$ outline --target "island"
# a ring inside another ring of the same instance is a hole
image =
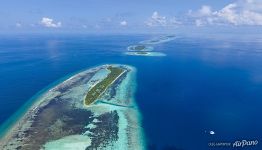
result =
[[[11,126],[1,138],[0,147],[1,150],[37,150],[39,149],[44,150],[67,149],[90,150],[99,149],[105,150],[109,149],[120,150],[142,150],[146,149],[143,129],[141,126],[141,116],[135,101],[134,95],[136,84],[135,80],[136,70],[134,67],[116,64],[107,64],[88,69],[68,77],[35,97],[31,105],[17,118],[10,118],[18,120]]]
[[[127,48],[128,52],[123,53],[126,55],[137,56],[165,56],[167,55],[161,52],[152,52],[154,49],[155,48],[151,45],[155,45],[171,41],[175,39],[177,37],[173,35],[165,35],[167,36],[163,36],[151,39],[151,40],[140,41],[138,45],[132,45],[128,47]]]
[[[171,41],[176,39],[176,36],[174,35],[165,35],[167,36],[163,36],[155,38],[154,38],[150,40],[141,41],[140,44],[150,45],[159,44]]]
[[[140,45],[132,45],[127,48],[129,52],[130,51],[152,51],[154,48],[152,46]]]
[[[134,56],[159,56],[157,57],[161,56],[159,57],[166,56],[166,54],[159,52],[127,52],[124,54]]]
[[[115,80],[123,74],[125,70],[123,69],[122,68],[109,66],[108,68],[107,68],[110,72],[105,79],[98,83],[89,90],[86,96],[85,101],[85,105],[89,105],[95,101],[95,100],[99,98],[99,97]]]

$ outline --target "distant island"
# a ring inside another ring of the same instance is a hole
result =
[[[124,54],[128,55],[139,56],[166,56],[166,54],[159,52],[127,52]]]
[[[154,48],[152,46],[140,45],[133,45],[131,46],[130,46],[127,48],[129,52],[130,51],[152,51]]]
[[[155,38],[154,38],[150,40],[141,41],[140,44],[146,44],[150,45],[159,44],[171,41],[177,38],[176,37],[175,35],[165,35],[167,36],[163,36]]]
[[[173,35],[165,35],[167,36],[162,36],[148,40],[142,41],[138,43],[140,44],[128,46],[127,48],[128,52],[125,52],[126,55],[137,56],[165,56],[167,55],[161,52],[152,52],[154,49],[153,45],[155,45],[171,41],[175,39],[177,37]]]
[[[125,65],[108,65],[110,64],[96,67],[79,73],[71,77],[38,96],[32,105],[21,118],[17,118],[16,123],[12,125],[3,137],[1,137],[0,150],[14,150],[12,149],[26,150],[30,149],[33,150],[41,149],[45,150],[64,149],[75,149],[92,150],[97,149],[132,150],[136,149],[141,150],[145,149],[143,130],[141,127],[140,114],[134,99],[135,81],[135,68]]]

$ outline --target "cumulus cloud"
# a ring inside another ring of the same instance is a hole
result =
[[[40,23],[42,23],[40,24],[46,27],[53,28],[58,28],[62,26],[62,23],[60,22],[55,23],[53,19],[45,17],[43,17]]]
[[[258,0],[241,0],[227,5],[223,8],[221,9],[216,11],[212,11],[211,7],[206,5],[202,6],[198,11],[189,13],[191,17],[195,19],[195,24],[198,26],[208,25],[217,24],[221,24],[242,25],[255,25],[257,26],[262,25],[262,1]]]
[[[236,25],[262,25],[262,12],[258,12],[262,10],[255,8],[260,5],[262,5],[262,1],[260,1],[260,4],[258,3],[254,0],[247,0],[236,3],[232,3],[226,6],[222,9],[220,11],[214,12],[214,14],[222,20],[230,23]],[[259,5],[256,5],[257,4]]]
[[[120,24],[122,26],[127,26],[128,25],[127,21],[121,21]]]
[[[159,26],[165,27],[166,26],[172,26],[180,24],[181,23],[177,21],[175,17],[171,18],[167,18],[166,16],[162,16],[156,11],[154,12],[153,12],[152,16],[146,21],[146,25],[150,27]]]
[[[158,15],[160,14],[156,11],[154,12],[153,13],[151,17],[147,22],[147,25],[150,26],[166,26],[167,25],[167,21],[165,16]]]
[[[201,9],[198,10],[198,15],[203,16],[210,16],[212,13],[212,8],[211,7],[207,5],[203,5],[201,8]]]

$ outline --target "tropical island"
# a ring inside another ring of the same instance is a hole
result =
[[[174,35],[165,35],[167,36],[163,36],[155,38],[154,38],[150,40],[141,41],[140,44],[146,44],[150,45],[159,44],[171,41],[176,39],[176,36]]]
[[[125,65],[104,65],[86,70],[76,74],[62,81],[50,89],[47,90],[35,98],[33,103],[17,120],[1,138],[0,150],[11,150],[15,149],[24,150],[36,150],[75,149],[86,150],[101,149],[105,150],[109,149],[120,150],[127,149],[134,150],[132,149],[142,150],[146,148],[144,141],[143,130],[141,126],[141,117],[134,98],[135,82],[135,68]]]
[[[109,66],[108,68],[107,68],[110,72],[105,79],[98,83],[89,90],[86,96],[85,101],[85,105],[89,105],[95,101],[113,82],[125,72],[124,68],[123,70],[122,68]]]
[[[127,52],[124,54],[128,55],[139,56],[166,56],[166,54],[159,52]]]
[[[139,42],[139,44],[137,45],[132,45],[128,47],[127,48],[128,52],[125,52],[125,55],[138,56],[165,56],[167,55],[161,52],[152,52],[154,49],[155,48],[151,45],[155,45],[171,41],[175,39],[177,37],[173,35],[165,35],[167,36],[163,36],[155,38],[152,39]]]
[[[127,48],[129,52],[130,51],[152,51],[154,48],[152,46],[140,45],[132,45]]]

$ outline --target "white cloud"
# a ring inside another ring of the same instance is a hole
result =
[[[196,12],[192,12],[192,11],[189,13],[192,18],[195,18],[195,24],[198,26],[206,25],[219,24],[243,25],[255,25],[257,26],[262,25],[262,1],[260,0],[241,0],[227,5],[223,8],[221,9],[216,11],[212,11],[211,7],[205,5],[200,9]]]
[[[156,11],[154,12],[153,13],[147,24],[149,26],[166,26],[167,25],[167,21],[165,16],[158,15],[160,14]]]
[[[58,28],[62,26],[62,23],[60,22],[55,23],[53,19],[45,17],[43,17],[40,23],[42,23],[40,24],[46,27],[54,28]]]
[[[211,6],[206,5],[202,5],[204,6],[200,6],[202,7],[196,11],[189,10],[188,13],[189,16],[192,17],[199,18],[200,17],[211,16],[213,12],[212,13],[212,9]]]
[[[121,21],[120,24],[122,26],[127,26],[128,25],[127,21]]]
[[[172,26],[183,24],[174,17],[172,18],[168,20],[169,22],[168,23]]]
[[[254,0],[247,0],[236,3],[232,3],[226,6],[222,9],[213,13],[223,21],[236,25],[262,25],[262,12],[260,12],[258,11],[262,11],[257,8],[255,7],[259,6],[259,3],[258,3]],[[260,5],[262,5],[262,1],[261,0]],[[257,3],[258,5],[256,6]]]
[[[196,26],[201,27],[199,26],[203,26],[203,23],[201,19],[196,19],[195,22]]]
[[[203,5],[199,11],[198,10],[199,15],[204,16],[210,16],[212,14],[212,10],[210,6],[204,5]]]
[[[165,17],[167,16],[162,16],[156,11],[154,12],[153,12],[152,16],[146,21],[146,25],[150,27],[161,26],[163,27],[168,26],[172,26],[176,25],[181,24],[181,23],[177,21],[175,17],[171,18],[172,19]]]

